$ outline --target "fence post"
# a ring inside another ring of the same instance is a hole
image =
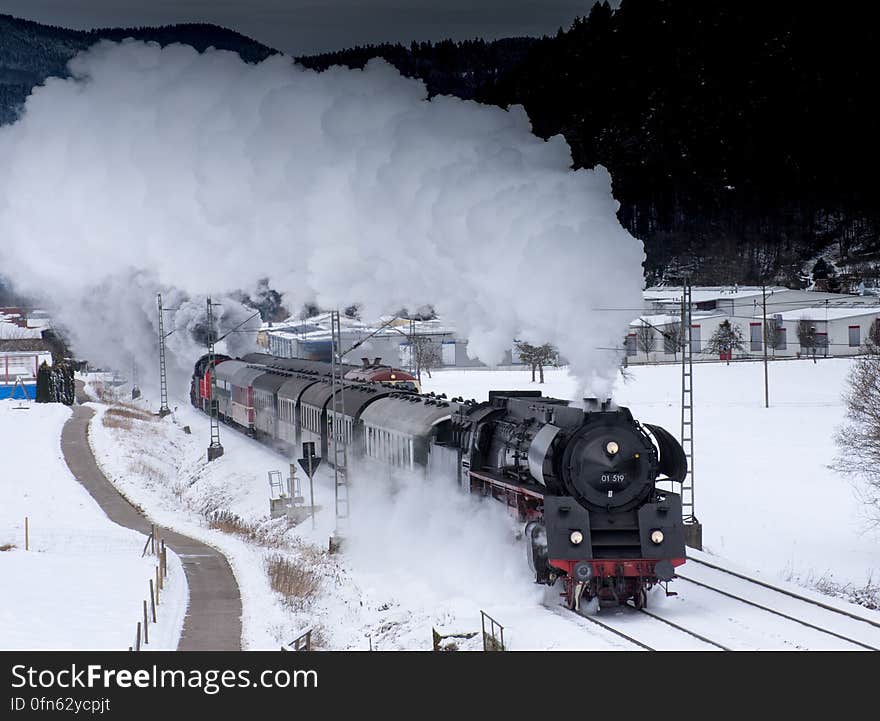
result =
[[[155,555],[155,524],[151,524],[150,543],[150,550],[152,555]]]
[[[156,601],[157,605],[159,604],[161,584],[160,581],[160,574],[159,565],[156,568]]]
[[[137,624],[136,642],[135,647],[136,652],[141,650],[141,624],[139,621]]]
[[[150,591],[151,613],[152,617],[152,621],[154,624],[157,622],[156,617],[156,608],[154,588],[153,580],[152,577],[149,581]]]
[[[504,640],[504,627],[490,616],[481,610],[481,616],[483,643],[483,651],[506,651]],[[486,625],[487,620],[489,623],[488,631]]]
[[[144,644],[148,645],[149,642],[148,637],[148,626],[147,603],[145,599],[143,602],[143,608],[144,630]]]

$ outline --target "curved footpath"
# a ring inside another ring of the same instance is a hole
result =
[[[162,527],[160,533],[166,544],[181,558],[189,589],[189,600],[178,650],[241,650],[241,600],[238,586],[228,562],[223,554],[204,543]],[[145,534],[150,532],[150,521],[123,496],[106,477],[98,466],[88,441],[88,423],[96,411],[78,404],[73,407],[73,415],[63,426],[61,442],[64,458],[75,478],[83,485],[112,521],[118,524]]]

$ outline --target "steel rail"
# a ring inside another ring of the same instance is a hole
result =
[[[688,557],[688,562],[694,562],[747,581],[771,590],[817,606],[829,611],[866,623],[875,627],[880,628],[880,623],[847,611],[807,597],[780,587],[722,567],[697,558]]]
[[[724,651],[732,651],[733,649],[729,648],[698,633],[686,628],[642,608],[643,609],[638,609],[641,613],[664,623],[676,629],[692,636],[708,644],[716,647]]]
[[[797,618],[729,592],[717,588],[710,585],[676,574],[677,578],[749,605],[810,628],[869,650],[880,651],[880,649],[827,629]]]

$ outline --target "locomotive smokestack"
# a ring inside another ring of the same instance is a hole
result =
[[[363,357],[361,358],[363,367],[369,367],[370,363],[369,362],[369,358],[367,357]]]
[[[377,366],[381,365],[381,357],[375,357],[373,363],[373,365]]]
[[[600,402],[598,398],[592,397],[585,397],[583,400],[583,408],[585,412],[592,412],[607,411],[613,409],[614,405],[611,398],[606,398]]]

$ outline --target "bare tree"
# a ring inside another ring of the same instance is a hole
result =
[[[868,485],[861,491],[865,502],[873,511],[873,521],[880,526],[880,347],[875,346],[855,360],[848,376],[844,399],[847,409],[846,419],[834,436],[839,451],[835,462],[837,470],[862,479]]]
[[[801,348],[811,355],[815,364],[816,360],[816,349],[818,341],[815,321],[809,318],[802,318],[798,323],[796,332]]]
[[[763,339],[766,346],[769,349],[775,350],[779,348],[780,342],[780,332],[781,326],[778,320],[772,317],[768,317],[763,328]]]
[[[731,324],[729,320],[725,320],[718,327],[709,340],[706,347],[708,352],[725,356],[729,366],[730,357],[734,351],[743,351],[745,346],[742,332],[739,327]]]
[[[540,383],[544,384],[544,367],[550,365],[558,365],[558,352],[554,346],[546,343],[540,346],[535,346],[523,341],[516,341],[515,346],[523,363],[529,364],[532,372],[532,382],[535,382],[535,375],[536,371],[539,373]]]
[[[644,352],[646,357],[646,362],[649,362],[649,354],[655,350],[656,344],[656,336],[654,327],[641,320],[635,331],[637,350]]]
[[[429,378],[431,378],[431,371],[442,364],[442,355],[440,346],[429,337],[424,335],[414,335],[412,338],[412,350],[414,354],[414,359],[417,378],[421,381],[421,371],[423,370],[427,373]]]
[[[677,360],[677,353],[682,350],[685,340],[685,333],[681,323],[677,322],[666,326],[662,332],[664,340],[664,351],[667,353],[672,353]]]

